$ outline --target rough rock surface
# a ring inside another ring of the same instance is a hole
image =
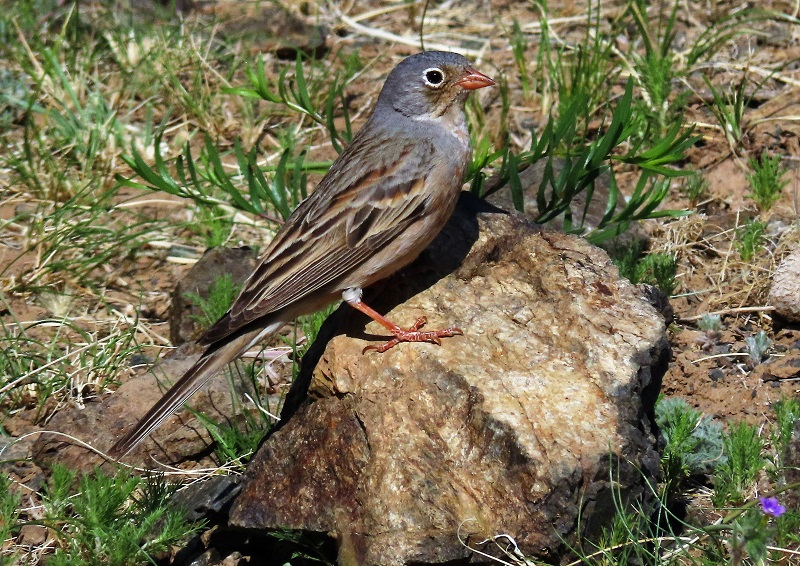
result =
[[[386,332],[367,320],[344,305],[327,322],[286,405],[282,427],[265,441],[248,469],[248,480],[231,513],[230,526],[252,529],[286,528],[329,533],[338,539],[340,564],[397,564],[481,560],[467,546],[503,532],[512,536],[526,553],[555,560],[581,519],[584,534],[593,534],[614,515],[612,486],[623,499],[644,493],[642,478],[658,470],[650,417],[668,355],[664,321],[632,285],[621,279],[605,253],[576,237],[538,230],[516,216],[476,210],[481,205],[465,194],[453,220],[420,259],[389,282],[393,292],[379,295],[373,306],[403,326],[426,314],[431,328],[459,325],[465,335],[444,340],[443,344],[402,344],[383,354],[362,353],[363,346],[379,343]]]
[[[800,322],[800,248],[797,248],[781,262],[775,272],[769,294],[769,303],[773,305],[780,316],[790,321]]]

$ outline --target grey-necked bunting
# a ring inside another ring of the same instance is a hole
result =
[[[464,104],[471,91],[496,84],[491,78],[473,69],[469,61],[456,53],[426,52],[405,58],[389,73],[371,116],[311,194],[290,216],[266,249],[230,310],[198,340],[206,349],[200,358],[136,425],[110,449],[112,456],[120,456],[130,451],[228,363],[299,316],[313,312],[341,298],[385,327],[392,335],[390,342],[369,348],[382,352],[401,342],[440,342],[440,338],[462,334],[458,328],[420,331],[424,316],[406,330],[393,323],[362,302],[362,289],[382,279],[413,261],[443,228],[455,207],[472,156]]]

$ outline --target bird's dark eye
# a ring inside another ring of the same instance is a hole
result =
[[[432,68],[425,71],[424,76],[426,83],[431,86],[439,86],[443,82],[444,76],[441,70],[437,68]]]

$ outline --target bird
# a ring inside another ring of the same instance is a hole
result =
[[[205,348],[199,359],[163,396],[138,423],[113,445],[108,454],[117,459],[129,453],[226,365],[300,316],[314,312],[340,299],[385,327],[393,337],[384,344],[363,349],[384,352],[402,342],[442,343],[440,339],[463,334],[459,328],[421,331],[427,319],[421,316],[408,328],[403,329],[361,301],[363,289],[412,262],[441,231],[455,208],[472,157],[465,105],[469,92],[497,84],[492,78],[474,69],[469,60],[457,53],[429,50],[404,58],[389,72],[369,118],[332,165],[314,191],[293,212],[267,246],[231,308],[197,340]]]

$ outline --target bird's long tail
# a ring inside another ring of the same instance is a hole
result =
[[[265,328],[258,328],[235,337],[221,341],[219,345],[212,344],[195,364],[179,379],[133,428],[112,446],[108,454],[116,460],[132,450],[176,411],[195,393],[201,388],[217,373],[251,347],[273,334],[285,324],[281,321],[269,325]]]

